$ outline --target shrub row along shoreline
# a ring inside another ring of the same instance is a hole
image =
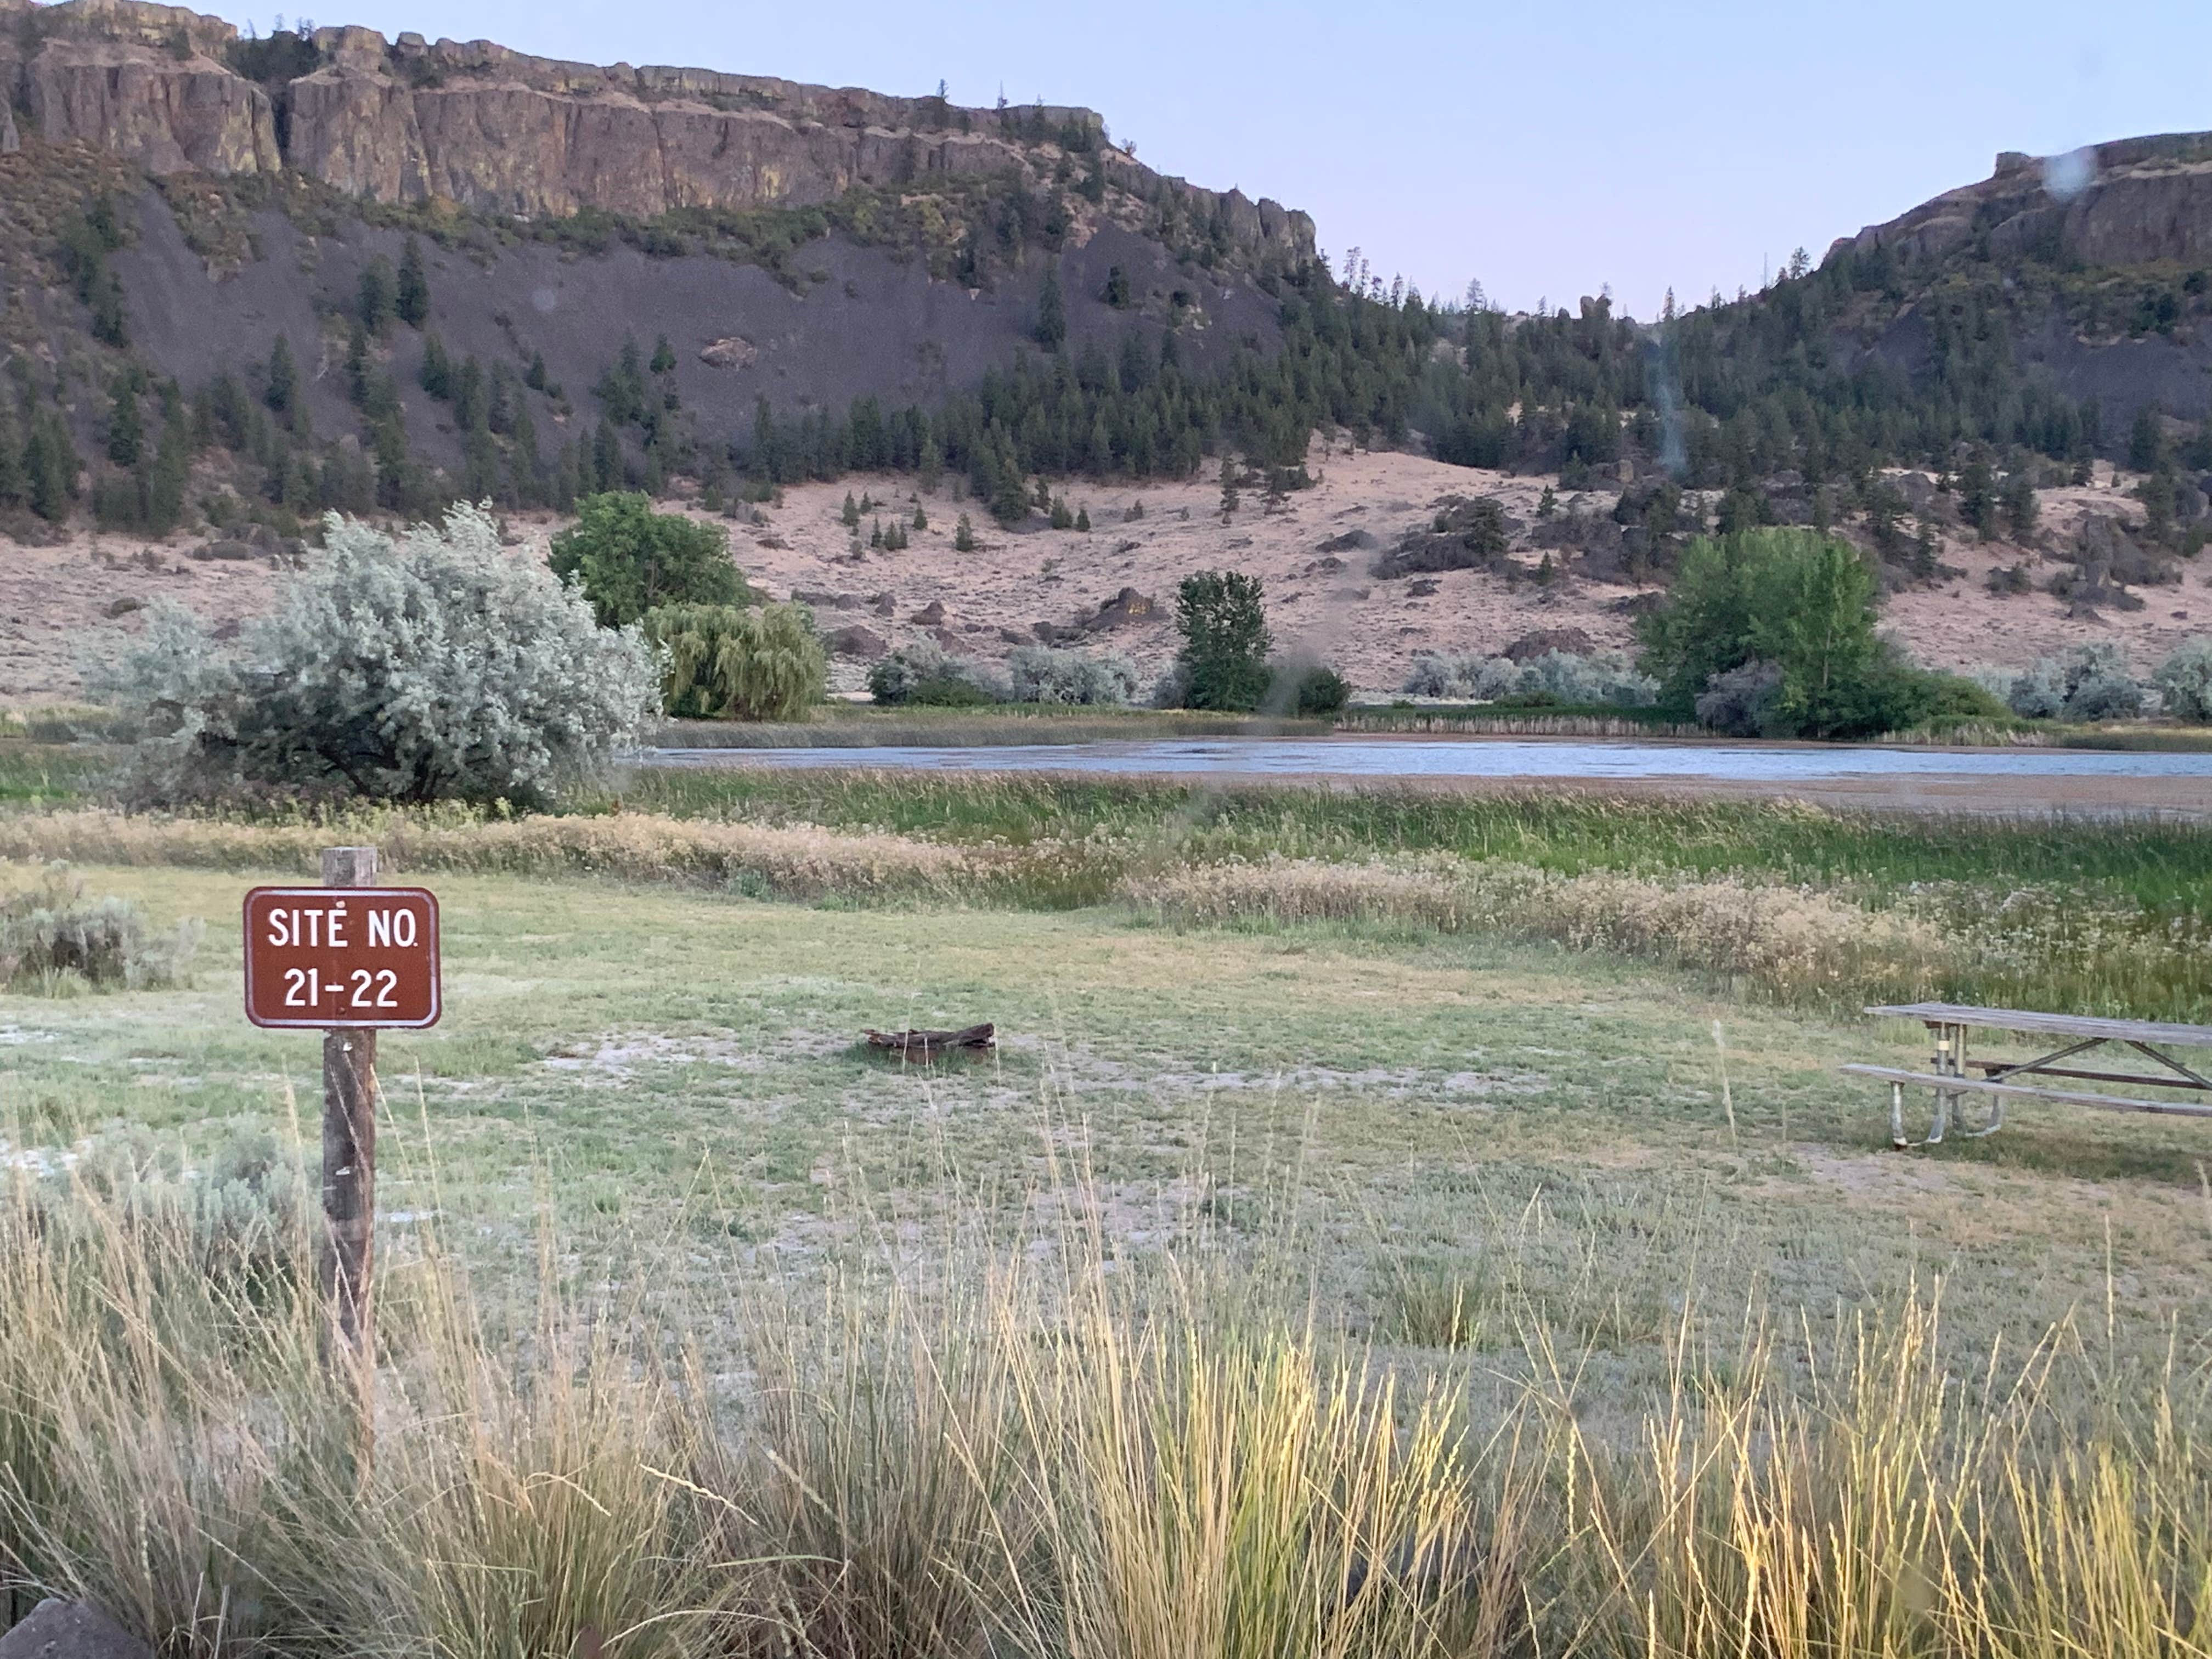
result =
[[[916,902],[1043,910],[1115,905],[1158,925],[1264,928],[1351,924],[1550,942],[1721,975],[1772,1000],[1818,1006],[1948,995],[2024,999],[2033,1005],[2179,1019],[2202,1016],[2204,990],[2192,961],[2205,942],[2203,924],[2118,900],[1960,882],[1914,884],[1898,892],[1847,878],[1778,880],[1753,870],[1547,869],[1531,855],[1382,854],[1352,845],[1334,858],[1231,852],[1165,835],[1110,834],[954,842],[891,831],[625,813],[493,819],[389,812],[328,825],[140,815],[96,809],[0,817],[0,860],[308,872],[334,834],[375,840],[392,871],[696,882],[789,901]]]

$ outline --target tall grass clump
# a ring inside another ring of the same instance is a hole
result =
[[[1297,1306],[1296,1240],[1273,1238],[1255,1252],[1181,1230],[1148,1245],[1115,1243],[1080,1188],[1042,1193],[1018,1237],[955,1222],[935,1249],[896,1228],[811,1263],[735,1256],[690,1290],[648,1255],[565,1283],[562,1241],[544,1237],[536,1288],[493,1305],[433,1230],[385,1266],[373,1461],[323,1360],[301,1188],[266,1188],[276,1269],[246,1273],[195,1242],[206,1218],[185,1206],[127,1201],[121,1182],[15,1170],[0,1212],[0,1573],[11,1588],[94,1600],[167,1656],[407,1654],[536,1659],[584,1654],[819,1656],[1018,1654],[1044,1659],[1493,1659],[1532,1653],[1677,1659],[2051,1659],[2102,1653],[2185,1659],[2212,1639],[2212,1472],[2196,1373],[2128,1362],[2064,1324],[2020,1352],[1960,1353],[1943,1339],[1939,1297],[1905,1287],[1830,1316],[1752,1302],[1731,1337],[1682,1286],[1659,1372],[1592,1396],[1587,1352],[1534,1295],[1492,1301],[1486,1382],[1431,1350],[1373,1350],[1352,1326]]]

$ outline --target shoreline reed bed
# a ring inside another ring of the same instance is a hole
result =
[[[823,709],[814,719],[787,722],[670,720],[650,736],[653,747],[742,750],[771,748],[962,747],[1091,744],[1099,742],[1326,736],[1334,728],[1328,720],[1063,705],[1015,705],[981,710],[917,708]]]
[[[0,816],[0,860],[313,872],[318,848],[337,835],[376,841],[391,872],[698,883],[759,897],[810,902],[927,903],[1054,911],[1115,905],[1167,925],[1288,927],[1313,923],[1380,923],[1455,934],[1538,939],[1721,975],[1770,1000],[1830,1006],[1930,996],[2093,1014],[2197,1021],[2212,1010],[2201,963],[2212,942],[2204,833],[2161,826],[2092,836],[2080,828],[2024,825],[1966,850],[1914,844],[1908,829],[1884,878],[1860,874],[1881,852],[1875,830],[1809,809],[1760,812],[1740,842],[1774,855],[1726,864],[1713,855],[1735,815],[1693,807],[1616,813],[1534,801],[1476,821],[1422,822],[1417,802],[1378,803],[1363,816],[1300,821],[1294,805],[1272,822],[1251,799],[1178,825],[1125,814],[1071,815],[1063,834],[1010,833],[1005,815],[958,821],[959,785],[918,795],[950,798],[942,839],[896,826],[835,828],[769,811],[757,820],[631,811],[510,818],[455,812],[365,814],[327,823],[262,823],[80,811]],[[2040,860],[2054,873],[2040,882],[1986,873],[2005,850]],[[1455,839],[1474,848],[1384,853],[1399,816],[1414,818],[1409,842]],[[836,801],[786,798],[784,804],[850,819]],[[1051,803],[1048,791],[1018,793],[1026,811]],[[878,799],[847,779],[845,805]],[[1319,851],[1296,854],[1266,848],[1269,840]]]
[[[1644,715],[1638,712],[1595,714],[1526,712],[1487,714],[1443,709],[1357,707],[1337,716],[1335,729],[1340,732],[1383,734],[1439,734],[1601,738],[1662,738],[1715,741],[1714,733],[1706,727]]]
[[[12,1587],[95,1600],[167,1656],[428,1654],[458,1659],[554,1659],[578,1653],[819,1656],[1018,1653],[1036,1659],[1735,1659],[2194,1656],[2212,1636],[2212,1480],[2197,1372],[2118,1365],[2062,1325],[2017,1358],[1944,1356],[1937,1291],[1831,1317],[1753,1304],[1730,1340],[1695,1336],[1691,1286],[1662,1376],[1590,1412],[1576,1352],[1532,1303],[1509,1310],[1526,1364],[1486,1416],[1449,1355],[1375,1348],[1356,1330],[1280,1306],[1279,1284],[1195,1243],[1127,1254],[1103,1242],[1090,1194],[1066,1188],[1039,1249],[958,1227],[936,1253],[890,1241],[798,1279],[735,1259],[696,1306],[562,1290],[560,1241],[545,1237],[534,1305],[490,1310],[434,1236],[386,1267],[374,1462],[365,1467],[319,1356],[306,1206],[270,1212],[258,1269],[204,1246],[188,1210],[71,1176],[37,1184],[16,1173],[0,1233],[0,1570]]]

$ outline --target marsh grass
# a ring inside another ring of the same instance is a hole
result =
[[[809,747],[969,746],[1081,744],[1115,741],[1327,735],[1333,726],[1328,720],[1267,718],[1189,711],[1050,704],[1006,704],[983,708],[875,707],[833,702],[817,708],[809,720],[791,722],[671,721],[657,728],[651,739],[657,747],[734,749]]]
[[[2115,1337],[2060,1323],[2015,1352],[1950,1353],[1935,1288],[1826,1315],[1751,1301],[1735,1322],[1707,1320],[1690,1282],[1666,1299],[1664,1375],[1593,1399],[1584,1325],[1516,1291],[1512,1250],[1480,1269],[1481,1342],[1463,1322],[1470,1279],[1408,1276],[1447,1317],[1401,1318],[1386,1352],[1296,1296],[1297,1238],[1279,1231],[1238,1251],[1203,1227],[1150,1248],[1116,1243],[1080,1176],[1033,1194],[1030,1230],[948,1216],[930,1236],[864,1224],[854,1247],[811,1265],[735,1251],[716,1291],[642,1295],[649,1255],[574,1280],[549,1231],[533,1290],[494,1306],[434,1231],[387,1265],[374,1465],[356,1461],[348,1404],[323,1367],[301,1188],[273,1189],[264,1218],[282,1271],[242,1275],[196,1240],[204,1219],[73,1174],[40,1182],[15,1171],[0,1223],[0,1568],[14,1585],[96,1599],[168,1655],[430,1653],[487,1659],[564,1659],[577,1653],[862,1656],[1018,1653],[1042,1659],[1478,1659],[1525,1654],[1795,1659],[2201,1654],[2212,1631],[2212,1492],[2200,1370],[2118,1362]],[[1443,1349],[1489,1354],[1477,1372]]]
[[[332,835],[377,842],[393,870],[704,882],[757,896],[833,903],[925,902],[1051,910],[1116,905],[1164,925],[1283,928],[1348,924],[1540,939],[1687,967],[1759,997],[1827,1007],[1929,996],[2061,1012],[2195,1021],[2212,1016],[2212,987],[2200,968],[2212,936],[2212,827],[2170,822],[1886,818],[1780,803],[1612,801],[1550,793],[1445,798],[1415,791],[1199,790],[1168,786],[854,774],[801,779],[729,774],[649,775],[645,799],[615,811],[517,817],[456,809],[274,822],[125,815],[89,809],[0,816],[0,858],[307,872]]]

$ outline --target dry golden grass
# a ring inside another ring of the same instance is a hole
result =
[[[1065,1223],[1025,1247],[949,1234],[927,1251],[898,1237],[802,1279],[731,1275],[728,1304],[649,1308],[623,1293],[562,1289],[558,1243],[548,1237],[534,1316],[491,1320],[436,1241],[388,1267],[374,1466],[356,1462],[345,1401],[319,1360],[305,1212],[279,1205],[216,1247],[204,1212],[76,1177],[38,1183],[17,1171],[0,1216],[0,1563],[13,1582],[97,1599],[168,1655],[431,1653],[474,1659],[564,1659],[574,1654],[1026,1655],[1042,1659],[1491,1659],[1529,1653],[1680,1659],[2009,1659],[2203,1655],[2212,1611],[2212,1490],[2197,1379],[2174,1369],[2129,1373],[2064,1326],[2026,1355],[1952,1370],[1932,1296],[1832,1324],[1753,1308],[1732,1352],[1698,1350],[1686,1315],[1668,1376],[1592,1422],[1577,1372],[1532,1305],[1510,1309],[1531,1364],[1500,1416],[1473,1422],[1458,1370],[1429,1356],[1386,1358],[1282,1303],[1279,1261],[1237,1267],[1212,1242],[1133,1256],[1106,1244],[1083,1188],[1047,1194]]]
[[[961,850],[910,837],[631,814],[484,819],[392,812],[340,824],[272,824],[213,818],[134,815],[91,809],[0,817],[0,858],[231,869],[315,869],[319,848],[348,834],[376,841],[386,867],[396,872],[446,871],[538,875],[587,874],[635,879],[751,880],[781,896],[815,897],[831,893],[872,896],[947,889],[973,862]]]
[[[1825,997],[1879,981],[1902,994],[1931,988],[1958,953],[1954,943],[1930,925],[1894,911],[1872,911],[1820,891],[1730,877],[1662,878],[1603,872],[1563,875],[1510,861],[1444,860],[1349,864],[1273,858],[1192,867],[1133,883],[1126,896],[1164,921],[1202,924],[1288,925],[1316,920],[1410,921],[1443,931],[1553,939],[1577,949],[1605,950],[1742,977],[1785,997]]]

